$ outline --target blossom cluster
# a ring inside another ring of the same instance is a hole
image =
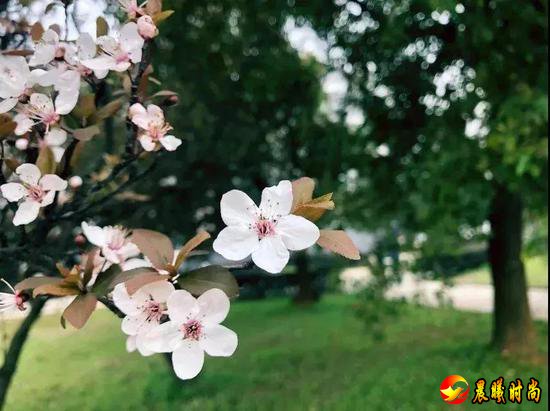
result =
[[[62,324],[69,323],[76,328],[83,328],[100,301],[122,318],[121,330],[127,336],[126,349],[147,356],[156,353],[171,353],[174,372],[181,379],[194,378],[203,368],[204,354],[226,358],[234,353],[238,344],[237,334],[221,324],[229,313],[230,299],[238,296],[239,287],[228,267],[235,267],[235,261],[245,267],[249,259],[260,268],[271,274],[281,273],[289,263],[291,252],[305,250],[317,244],[325,249],[352,259],[359,259],[358,251],[343,231],[318,229],[317,222],[325,212],[335,207],[331,193],[313,199],[314,180],[304,177],[294,181],[285,180],[263,190],[259,206],[244,192],[235,189],[223,194],[220,203],[221,218],[226,225],[213,241],[212,249],[224,258],[222,265],[205,265],[193,270],[184,270],[186,260],[194,254],[194,250],[210,238],[208,233],[200,231],[177,250],[168,236],[151,230],[126,228],[121,226],[99,226],[86,221],[81,222],[79,232],[81,254],[69,268],[64,265],[71,258],[56,263],[58,273],[29,276],[13,286],[3,280],[10,290],[0,293],[0,310],[26,310],[29,299],[41,297],[74,297],[62,314]],[[29,225],[39,218],[48,219],[51,211],[72,200],[64,192],[69,188],[75,190],[85,182],[63,164],[70,164],[70,145],[79,141],[88,141],[100,132],[99,121],[115,114],[123,103],[108,104],[98,110],[95,106],[95,89],[110,74],[130,81],[129,100],[125,111],[132,161],[160,150],[175,151],[183,142],[171,133],[172,129],[160,105],[145,104],[150,99],[136,92],[147,66],[144,50],[158,33],[157,23],[170,15],[171,11],[162,11],[161,0],[151,0],[139,6],[135,0],[120,0],[120,4],[128,20],[118,29],[103,28],[101,35],[81,34],[74,42],[62,38],[54,26],[45,30],[39,25],[33,26],[34,49],[29,53],[0,55],[0,115],[4,124],[13,124],[7,133],[13,146],[26,153],[23,163],[10,158],[11,172],[5,178],[0,168],[0,194],[7,202],[16,204],[12,221],[15,226]]]

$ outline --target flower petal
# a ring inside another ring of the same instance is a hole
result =
[[[55,199],[55,191],[48,191],[43,197],[39,203],[40,207],[45,207],[53,203]]]
[[[147,348],[145,344],[146,338],[145,339],[145,334],[141,333],[135,336],[135,341],[136,347],[139,352],[142,356],[150,356],[154,354],[155,352]]]
[[[237,261],[244,259],[254,252],[259,246],[258,235],[247,227],[231,226],[223,229],[218,235],[213,244],[213,249],[218,253],[228,260]]]
[[[132,296],[129,295],[123,282],[115,286],[112,292],[112,297],[113,301],[117,308],[127,315],[137,315],[140,311],[136,299]]]
[[[260,241],[260,244],[258,249],[252,253],[252,260],[258,267],[268,272],[273,274],[281,272],[288,262],[289,260],[289,253],[281,237],[277,235],[266,237]]]
[[[9,111],[15,107],[18,101],[18,98],[14,97],[9,97],[11,98],[7,98],[0,102],[0,114],[5,113]]]
[[[55,127],[55,128],[50,129],[50,131],[44,136],[44,140],[48,146],[59,146],[63,144],[66,140],[67,138],[67,133],[63,129]]]
[[[50,113],[54,112],[54,106],[52,101],[50,97],[44,94],[38,93],[33,93],[30,97],[30,103],[35,109],[41,113]]]
[[[277,218],[281,216],[287,215],[291,212],[293,198],[291,181],[283,180],[276,186],[264,188],[262,192],[261,202],[259,207],[263,215],[269,218]]]
[[[144,150],[149,152],[152,151],[156,148],[156,144],[151,137],[147,134],[141,134],[138,138],[138,139]]]
[[[29,163],[25,163],[16,168],[16,173],[23,182],[33,186],[37,185],[39,180],[41,176],[41,172],[37,166]]]
[[[215,288],[206,291],[200,296],[197,299],[200,309],[199,317],[202,317],[202,321],[206,323],[217,324],[221,323],[226,317],[230,308],[230,301],[226,294],[220,289]]]
[[[20,204],[18,209],[16,212],[13,220],[13,224],[17,226],[22,225],[28,224],[35,220],[38,216],[40,208],[40,204],[35,201],[31,201],[27,200]]]
[[[179,378],[184,380],[193,378],[199,374],[203,366],[204,360],[204,351],[196,341],[185,341],[180,347],[173,352],[172,357],[172,362],[174,371]]]
[[[165,303],[173,292],[175,291],[175,287],[171,282],[162,280],[164,281],[158,281],[151,283],[147,284],[138,290],[152,297],[153,300],[160,303]]]
[[[235,332],[224,326],[217,324],[209,324],[204,326],[204,336],[199,342],[202,349],[210,356],[220,356],[227,357],[232,355],[235,351],[238,345],[238,338]]]
[[[145,329],[149,323],[147,321],[147,317],[142,311],[140,313],[134,316],[126,316],[123,320],[121,324],[121,328],[124,333],[128,335],[137,335],[143,328]],[[149,331],[154,327],[152,327],[146,330]],[[156,322],[153,326],[157,324]]]
[[[66,180],[64,180],[60,177],[54,174],[45,174],[40,180],[40,185],[44,190],[61,191],[65,190],[68,184]]]
[[[89,225],[85,222],[82,222],[81,226],[83,231],[84,236],[93,244],[99,247],[103,247],[106,242],[106,238],[104,230],[101,227]]]
[[[13,121],[15,121],[17,125],[15,130],[14,133],[19,136],[29,132],[34,124],[34,123],[35,122],[25,115],[21,113],[19,113],[14,117]]]
[[[193,318],[199,313],[200,308],[196,299],[188,292],[184,290],[175,290],[170,296],[167,301],[167,308],[168,314],[173,323],[180,325],[187,321],[188,319]]]
[[[168,151],[174,151],[182,144],[181,140],[172,135],[167,135],[159,139],[159,141],[164,148]]]
[[[179,330],[177,325],[172,321],[168,321],[155,327],[146,333],[142,334],[143,342],[142,340],[143,346],[147,349],[157,353],[166,352],[171,352],[178,348],[183,342],[183,336]]]
[[[281,217],[278,221],[276,227],[277,233],[281,236],[286,247],[290,250],[302,250],[314,245],[319,238],[320,232],[317,226],[312,222],[300,216],[290,215]]]
[[[16,183],[8,183],[0,186],[0,189],[3,196],[7,200],[11,202],[19,201],[22,198],[27,194],[27,190],[22,184]]]
[[[223,195],[220,204],[220,210],[222,219],[225,224],[229,226],[234,225],[245,225],[247,226],[253,223],[257,220],[259,213],[258,208],[248,195],[239,190],[231,190]]]
[[[129,107],[129,117],[133,119],[134,116],[141,115],[146,115],[146,110],[144,106],[142,104],[138,103],[134,103],[133,105]]]

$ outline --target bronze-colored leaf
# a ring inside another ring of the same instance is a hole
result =
[[[177,93],[173,91],[169,90],[161,90],[152,95],[151,98],[162,97],[166,97],[177,96]]]
[[[183,276],[178,279],[178,283],[182,289],[186,290],[195,296],[199,296],[209,289],[216,288],[220,289],[225,292],[229,298],[237,297],[239,293],[239,288],[236,280],[229,270],[220,266],[212,265],[188,272]]]
[[[151,262],[153,266],[159,269],[164,269],[167,265],[172,264],[174,256],[174,249],[171,240],[165,235],[155,231],[143,229],[135,229],[132,233],[130,240],[137,245],[140,250]]]
[[[300,204],[306,203],[312,200],[315,186],[315,181],[308,177],[302,177],[292,182],[292,190],[293,198],[292,211]]]
[[[83,95],[82,93],[79,97],[77,104],[71,113],[73,115],[82,120],[88,118],[94,114],[96,110],[95,99],[95,94],[89,94]]]
[[[101,16],[98,16],[96,20],[96,36],[99,37],[107,35],[109,32],[109,26],[106,20]]]
[[[102,285],[105,289],[110,290],[120,283],[123,283],[135,278],[139,277],[143,275],[158,274],[158,271],[151,267],[141,267],[121,272],[119,271],[110,276],[111,277],[109,281],[108,285]],[[93,287],[94,292],[96,292],[96,286]],[[106,281],[109,279],[105,278],[105,279],[101,281]]]
[[[139,96],[143,99],[147,96],[147,92],[149,80],[149,76],[154,72],[153,67],[150,63],[144,71],[142,75],[139,83],[137,92]]]
[[[77,284],[69,284],[65,282],[65,279],[57,279],[57,281],[50,283],[41,285],[36,287],[33,292],[33,297],[36,297],[40,295],[65,296],[74,295],[79,295],[81,292]]]
[[[295,209],[292,213],[296,215],[301,216],[311,221],[316,221],[322,217],[327,210],[333,210],[335,206],[334,202],[332,200],[332,193],[329,193],[314,199],[306,203],[297,205]]]
[[[147,3],[146,7],[146,11],[149,16],[153,16],[158,13],[162,12],[162,0],[149,0]]]
[[[174,14],[174,10],[166,10],[159,13],[157,13],[152,17],[153,21],[157,26],[161,23],[167,19],[173,14]]]
[[[167,275],[163,275],[157,272],[153,273],[149,273],[136,276],[132,278],[125,282],[125,286],[127,291],[129,295],[132,295],[142,287],[147,284],[159,281],[165,281],[171,278]]]
[[[94,114],[90,116],[90,123],[95,124],[108,118],[112,116],[118,112],[122,106],[122,99],[115,99],[98,109]]]
[[[41,171],[42,175],[55,173],[57,164],[56,163],[54,154],[50,147],[44,144],[40,149],[38,157],[36,161],[36,165]]]
[[[89,252],[85,255],[85,262],[84,260],[85,265],[84,270],[82,276],[82,282],[83,286],[86,286],[90,281],[93,275],[94,267],[94,261],[99,251],[99,249],[98,248],[94,248]]]
[[[34,42],[38,42],[40,41],[45,30],[44,29],[40,22],[36,22],[31,28],[30,33],[31,33],[31,37]]]
[[[320,236],[317,242],[317,244],[326,249],[353,260],[357,260],[361,259],[359,251],[349,236],[343,230],[320,230]]]
[[[57,24],[53,24],[49,26],[49,30],[50,29],[54,31],[59,35],[57,36],[61,36],[61,27]]]
[[[72,135],[73,133],[74,138],[80,141],[89,141],[95,136],[100,133],[100,129],[97,125],[93,125],[88,127],[79,129],[73,130]]]
[[[54,284],[59,283],[60,279],[59,278],[42,276],[34,276],[36,277],[31,277],[23,280],[15,285],[14,288],[17,290],[22,290],[33,289],[40,286],[47,284]]]
[[[78,295],[65,310],[61,316],[70,323],[74,328],[81,329],[86,323],[95,309],[96,308],[97,300],[96,296],[93,294],[86,294],[82,295]]]
[[[2,52],[3,55],[12,56],[21,56],[26,57],[30,56],[34,54],[34,51],[32,50],[8,50]]]
[[[0,140],[2,137],[6,137],[12,134],[17,126],[17,123],[13,121],[10,115],[6,114],[0,114]]]
[[[95,282],[92,287],[92,291],[95,295],[99,297],[107,295],[111,291],[114,286],[113,284],[118,276],[122,273],[119,265],[113,265],[106,270],[98,274],[97,278]]]
[[[60,262],[58,262],[57,264],[56,262],[56,267],[61,275],[65,278],[69,276],[71,273],[71,269],[70,269],[65,266]]]
[[[195,236],[185,243],[179,252],[176,258],[175,264],[174,264],[176,271],[181,265],[187,257],[189,253],[205,241],[210,238],[210,234],[205,231],[199,231]]]
[[[8,158],[4,159],[4,162],[10,171],[13,173],[21,164],[17,159],[11,158]]]

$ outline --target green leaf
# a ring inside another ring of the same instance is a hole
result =
[[[101,16],[99,16],[96,20],[96,36],[99,37],[107,35],[109,31],[109,27],[108,24],[105,19]]]
[[[56,164],[55,157],[52,150],[49,146],[44,145],[40,150],[38,157],[36,161],[36,165],[41,171],[42,175],[55,173],[56,169]]]
[[[187,272],[186,274],[178,279],[178,283],[181,288],[186,290],[197,297],[210,289],[217,288],[225,292],[229,298],[237,297],[239,294],[239,289],[237,281],[230,271],[223,267],[215,265],[212,265]]]
[[[112,289],[116,284],[112,285],[115,281],[117,277],[121,274],[121,268],[117,265],[112,265],[109,269],[99,274],[96,281],[92,287],[92,292],[99,297],[107,295]]]

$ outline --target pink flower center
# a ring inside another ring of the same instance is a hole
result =
[[[115,228],[111,233],[110,238],[107,245],[110,250],[116,251],[120,250],[126,243],[126,232],[122,230],[118,229]]]
[[[124,52],[120,52],[122,53],[117,54],[115,58],[116,63],[118,64],[131,61],[129,56],[128,53]]]
[[[259,237],[261,239],[271,235],[275,234],[275,225],[273,221],[264,219],[261,219],[257,221],[255,226],[255,230]]]
[[[58,122],[60,118],[60,116],[56,113],[54,112],[50,112],[52,113],[45,113],[42,118],[42,122],[46,125],[52,125]]]
[[[148,323],[149,322],[155,322],[159,323],[161,318],[163,314],[163,310],[160,303],[157,302],[151,299],[151,300],[146,302],[142,309],[145,314],[146,314]]]
[[[27,194],[29,198],[37,202],[41,202],[46,193],[45,192],[40,186],[31,186],[26,190],[28,190],[28,194]]]
[[[26,309],[25,305],[25,301],[23,298],[19,293],[20,292],[16,292],[15,297],[15,301],[17,308],[21,311],[27,310]]]
[[[184,339],[190,339],[198,341],[200,338],[202,334],[202,324],[197,320],[192,319],[194,320],[190,320],[181,326],[181,331],[184,335]]]

